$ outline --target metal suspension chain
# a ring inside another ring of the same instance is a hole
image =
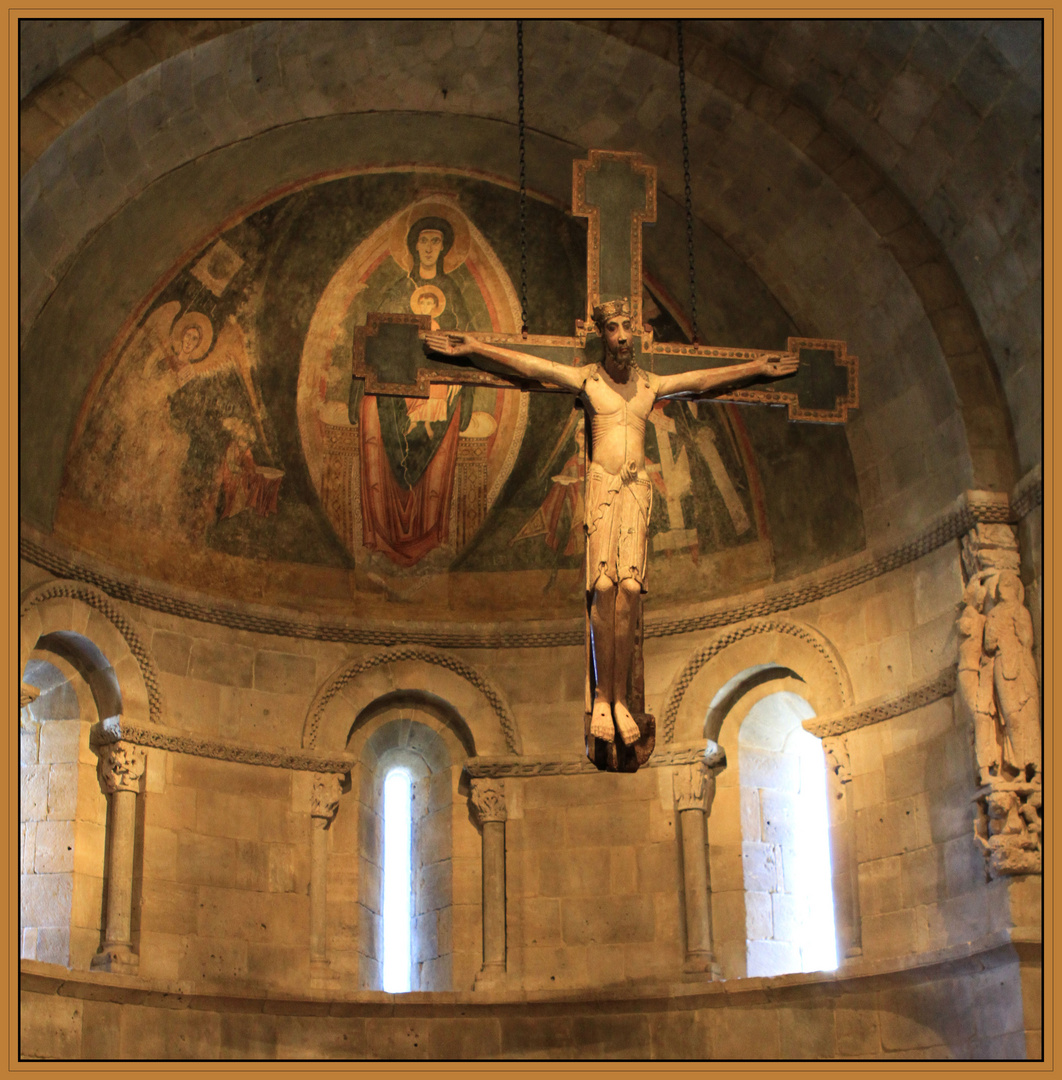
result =
[[[517,40],[518,113],[519,161],[519,222],[520,244],[520,280],[521,332],[525,337],[528,333],[527,276],[526,200],[526,157],[524,111],[523,21],[523,20],[516,20]]]
[[[683,20],[676,20],[678,41],[678,58],[681,122],[685,196],[687,248],[689,275],[689,301],[690,315],[694,344],[699,344],[699,333],[696,306],[696,285],[693,228],[692,198],[688,132],[683,30]]]

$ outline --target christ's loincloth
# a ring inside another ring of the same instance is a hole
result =
[[[616,584],[627,579],[637,580],[643,594],[646,590],[647,535],[652,503],[652,481],[640,476],[625,484],[619,475],[610,474],[597,464],[591,464],[585,473],[585,515],[587,590],[592,591],[602,574]]]

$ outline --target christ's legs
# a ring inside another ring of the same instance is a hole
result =
[[[591,621],[596,684],[590,729],[590,733],[597,738],[611,742],[615,736],[611,705],[614,680],[616,590],[614,583],[606,575],[601,575],[595,583],[591,611]]]
[[[626,578],[620,584],[615,603],[615,626],[612,695],[615,726],[623,742],[630,745],[640,738],[640,731],[626,704],[628,678],[634,645],[634,639],[641,594],[641,586],[637,580]]]

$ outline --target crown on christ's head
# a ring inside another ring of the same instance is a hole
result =
[[[630,302],[626,296],[618,299],[608,301],[595,305],[592,310],[592,318],[598,329],[608,320],[617,316],[623,316],[630,318],[632,314]]]

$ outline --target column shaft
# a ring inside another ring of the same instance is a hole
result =
[[[679,815],[682,840],[687,941],[687,962],[712,962],[711,920],[709,904],[708,881],[706,854],[706,824],[704,811],[699,808],[681,810]]]
[[[312,817],[311,851],[310,916],[310,955],[311,963],[319,963],[327,959],[327,832],[328,820],[320,817]]]
[[[109,870],[107,884],[107,906],[104,948],[123,947],[131,950],[131,928],[136,792],[127,790],[117,790],[111,794],[111,829]]]
[[[505,899],[505,821],[485,821],[482,826],[482,894],[483,916],[483,954],[484,968],[498,967],[504,970],[506,955]]]

